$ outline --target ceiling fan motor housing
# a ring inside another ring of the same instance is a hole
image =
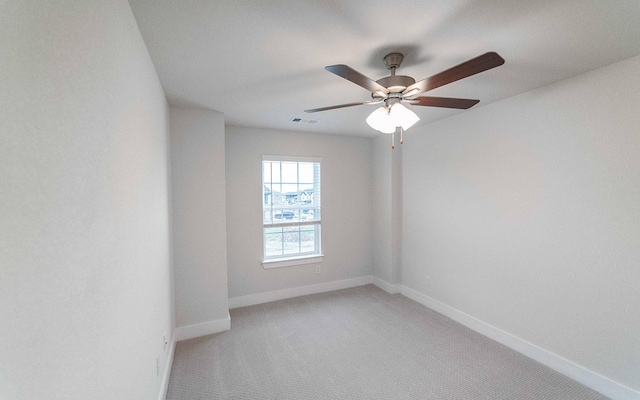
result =
[[[377,81],[376,82],[388,89],[392,93],[398,93],[403,91],[407,87],[415,83],[415,79],[408,76],[395,75],[395,71],[401,64],[403,60],[403,54],[399,53],[391,53],[386,55],[383,59],[387,69],[391,70],[391,76],[382,78]]]
[[[400,53],[391,53],[386,55],[383,59],[388,70],[389,69],[398,68],[402,62],[403,60],[403,55]]]
[[[382,78],[376,81],[376,82],[385,87],[391,92],[394,93],[402,92],[405,88],[417,82],[412,77],[399,75],[394,75],[396,76],[391,76]]]

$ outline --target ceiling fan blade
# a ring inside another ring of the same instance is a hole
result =
[[[324,111],[329,110],[342,108],[355,106],[362,105],[377,104],[382,102],[382,100],[378,100],[380,101],[374,101],[360,102],[343,104],[313,109],[305,110],[303,111],[307,113],[312,113]]]
[[[469,99],[454,98],[436,97],[431,97],[425,96],[423,97],[418,97],[412,100],[408,100],[410,104],[414,105],[425,106],[438,107],[460,109],[466,109],[470,108],[479,102],[481,100]]]
[[[379,92],[380,97],[385,97],[389,92],[389,90],[375,81],[369,78],[348,66],[346,65],[340,64],[325,67],[326,70],[352,82],[368,90],[372,93],[376,93]]]
[[[403,95],[413,96],[459,80],[499,66],[504,64],[505,60],[495,52],[489,52],[467,61],[409,86],[403,91]]]

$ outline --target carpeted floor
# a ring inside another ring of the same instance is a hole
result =
[[[401,295],[391,295],[372,285],[302,297],[231,310],[232,329],[227,332],[181,342],[177,346],[168,390],[167,399],[195,400],[200,399],[460,399],[532,399],[570,399],[591,400],[607,398],[590,389],[471,330]]]

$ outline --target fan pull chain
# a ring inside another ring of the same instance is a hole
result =
[[[404,129],[401,127],[397,127],[397,129],[391,133],[392,145],[392,149],[395,149],[395,132],[399,130],[400,136],[400,144],[403,144],[403,133]]]

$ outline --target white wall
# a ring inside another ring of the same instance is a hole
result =
[[[372,168],[373,180],[373,191],[372,200],[373,212],[372,216],[373,222],[373,275],[387,283],[396,284],[401,283],[402,263],[402,176],[402,148],[397,137],[395,150],[391,146],[392,140],[390,135],[382,134],[373,138],[373,164]],[[384,287],[388,290],[392,289]]]
[[[372,176],[372,204],[373,210],[372,214],[373,226],[372,236],[373,266],[373,275],[389,283],[400,283],[394,282],[393,269],[392,226],[392,183],[392,157],[391,140],[388,135],[379,135],[373,139],[373,151]]]
[[[173,332],[168,197],[168,111],[165,96],[126,0],[41,1],[0,2],[0,178],[0,399],[154,399],[158,396],[165,356],[162,337]],[[161,370],[157,377],[155,360],[158,355]]]
[[[176,304],[176,324],[182,327],[228,319],[228,312],[225,187],[225,141],[224,114],[213,111],[171,107],[171,165],[174,257]]]
[[[404,148],[404,219],[403,284],[523,339],[636,390],[640,390],[640,122],[640,56],[503,101],[475,109],[407,133]],[[424,274],[431,275],[431,286],[424,285]]]
[[[371,168],[372,143],[370,139],[353,137],[311,134],[247,128],[227,127],[226,132],[227,233],[228,249],[229,297],[235,297],[371,275],[372,271],[371,224],[372,208],[370,198],[372,191],[371,181],[372,177]],[[264,154],[272,155],[309,156],[322,157],[322,246],[325,257],[321,264],[321,274],[316,274],[314,264],[264,270],[261,264],[263,255],[262,220],[262,204],[261,161]]]

